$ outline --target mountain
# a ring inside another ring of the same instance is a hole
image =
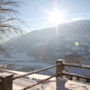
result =
[[[25,52],[25,54],[29,56],[33,56],[37,58],[35,59],[46,60],[55,60],[59,58],[63,58],[66,54],[67,55],[74,53],[79,54],[86,58],[88,61],[90,58],[89,54],[90,52],[90,44],[89,46],[90,40],[90,20],[78,20],[80,21],[76,21],[72,22],[59,25],[57,27],[47,28],[46,29],[33,31],[25,35],[21,36],[17,38],[11,39],[4,43],[3,42],[3,46],[9,51],[7,52],[14,53],[18,53],[16,52],[22,53],[20,52]]]

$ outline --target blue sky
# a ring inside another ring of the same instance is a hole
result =
[[[21,0],[22,2],[21,7],[19,9],[20,14],[21,12],[20,18],[23,19],[28,26],[27,28],[25,27],[26,30],[29,31],[41,29],[49,27],[55,26],[55,25],[54,21],[50,22],[48,22],[48,17],[49,15],[45,12],[47,11],[52,13],[56,6],[58,7],[58,10],[62,11],[60,12],[65,12],[64,14],[64,18],[62,19],[63,21],[58,22],[58,24],[61,24],[65,22],[69,22],[73,20],[84,19],[90,19],[90,0]],[[49,19],[51,17],[50,15]]]

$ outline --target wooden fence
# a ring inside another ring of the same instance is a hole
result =
[[[90,83],[90,76],[78,75],[78,74],[66,72],[64,68],[67,66],[67,67],[71,67],[80,68],[90,69],[90,66],[86,65],[81,65],[69,63],[62,62],[65,60],[61,59],[60,59],[56,61],[56,65],[53,65],[49,67],[37,70],[33,71],[32,72],[21,75],[17,75],[17,76],[11,74],[7,74],[3,73],[5,74],[0,74],[0,90],[12,90],[12,88],[13,80],[20,79],[18,78],[26,77],[26,76],[34,74],[40,72],[53,68],[56,68],[56,70],[55,74],[49,77],[34,84],[23,88],[20,90],[25,90],[33,87],[46,81],[54,77],[58,78],[62,78],[66,76],[69,80],[73,80],[73,77],[76,77],[77,80],[80,80],[81,78],[86,80],[86,83]]]

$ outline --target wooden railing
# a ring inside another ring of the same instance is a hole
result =
[[[56,67],[56,65],[52,65],[52,66],[45,68],[33,71],[32,72],[21,75],[20,75],[13,77],[13,80],[23,77],[37,73],[50,69]]]
[[[31,72],[21,75],[13,76],[15,75],[3,75],[5,76],[1,75],[0,76],[1,81],[0,84],[0,89],[3,90],[12,90],[12,86],[13,80],[20,79],[18,78],[26,77],[26,76],[41,72],[49,69],[56,68],[56,70],[55,74],[49,77],[34,84],[29,86],[25,87],[22,89],[20,90],[25,90],[33,87],[41,83],[45,82],[45,81],[50,79],[54,77],[56,77],[56,79],[59,78],[63,78],[65,75],[69,80],[73,80],[73,77],[76,77],[77,80],[80,80],[81,78],[86,80],[86,83],[90,83],[90,76],[79,75],[77,74],[66,72],[64,68],[66,67],[70,67],[81,68],[90,69],[90,66],[86,65],[82,65],[67,63],[65,63],[64,60],[60,59],[56,61],[56,65],[53,65],[49,67],[37,70]],[[11,81],[4,80],[7,79]],[[9,88],[6,87],[10,86],[9,87]]]
[[[65,76],[68,77],[70,80],[73,80],[75,76],[76,77],[76,80],[85,79],[86,80],[86,83],[90,83],[90,76],[86,76],[86,75],[79,75],[74,73],[66,72],[64,71],[64,68],[66,65],[67,67],[84,68],[84,69],[90,69],[90,66],[89,65],[79,65],[79,64],[73,64],[73,63],[65,63],[65,62],[63,62],[64,60],[63,61],[60,60],[60,61],[58,59],[57,64],[59,64],[60,63],[60,66],[58,66],[59,69],[61,67],[62,68],[61,71],[59,70],[57,71],[57,75],[62,77],[62,76]],[[63,62],[63,63],[62,63]]]

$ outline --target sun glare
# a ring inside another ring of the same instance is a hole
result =
[[[52,11],[47,11],[48,18],[48,22],[51,23],[55,24],[53,25],[58,25],[58,24],[63,22],[65,17],[65,12],[64,11],[60,11],[60,10],[56,8]]]
[[[76,47],[77,46],[81,44],[79,42],[75,42]]]

